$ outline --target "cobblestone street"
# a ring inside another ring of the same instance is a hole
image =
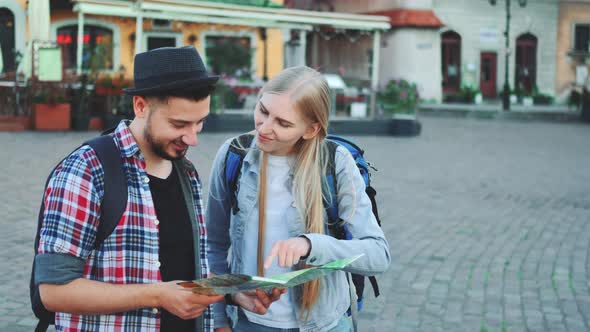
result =
[[[375,300],[368,285],[365,309],[360,313],[359,331],[590,331],[590,126],[577,123],[528,122],[438,118],[422,118],[423,134],[415,138],[378,137],[364,136],[354,137],[366,151],[366,157],[379,171],[374,173],[374,186],[377,190],[381,217],[393,257],[391,268],[378,278],[382,295]],[[32,331],[36,321],[30,310],[28,287],[33,251],[33,242],[43,185],[52,166],[81,142],[97,133],[0,132],[0,158],[3,162],[0,178],[0,292],[0,331]],[[206,186],[210,165],[217,149],[230,134],[203,133],[198,146],[190,150],[189,157],[196,165]]]

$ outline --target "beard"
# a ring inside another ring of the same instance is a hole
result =
[[[185,145],[180,138],[171,142],[165,142],[157,139],[153,134],[151,128],[151,113],[148,117],[147,124],[144,130],[144,137],[149,145],[151,150],[158,156],[164,159],[172,161],[179,160],[185,156],[188,149],[188,145],[184,150],[177,153],[173,155],[166,151],[166,147],[171,143],[181,146]]]

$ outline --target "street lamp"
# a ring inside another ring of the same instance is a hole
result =
[[[505,78],[502,95],[502,103],[504,111],[510,111],[510,102],[509,97],[510,93],[509,80],[509,57],[510,53],[509,44],[510,39],[509,38],[510,20],[511,16],[510,12],[511,6],[511,0],[505,0],[506,4],[506,28],[504,33],[505,39]],[[527,3],[527,0],[518,0],[520,7],[525,7]],[[488,0],[492,6],[496,6],[497,0]]]

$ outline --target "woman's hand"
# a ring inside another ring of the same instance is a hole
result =
[[[269,293],[259,289],[257,289],[254,291],[248,291],[232,294],[232,300],[238,305],[244,309],[252,312],[258,314],[265,314],[268,308],[271,304],[279,299],[281,295],[285,293],[288,290],[284,288],[273,288],[271,292]]]
[[[267,269],[271,266],[274,259],[276,256],[278,259],[278,265],[281,267],[290,267],[297,264],[301,258],[309,255],[311,248],[311,243],[309,239],[303,236],[298,237],[285,240],[277,241],[271,249],[269,255],[265,261],[264,268]]]

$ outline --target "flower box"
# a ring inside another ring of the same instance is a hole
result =
[[[34,128],[38,130],[69,130],[71,126],[71,108],[69,103],[61,103],[59,104],[34,104],[33,114]]]

